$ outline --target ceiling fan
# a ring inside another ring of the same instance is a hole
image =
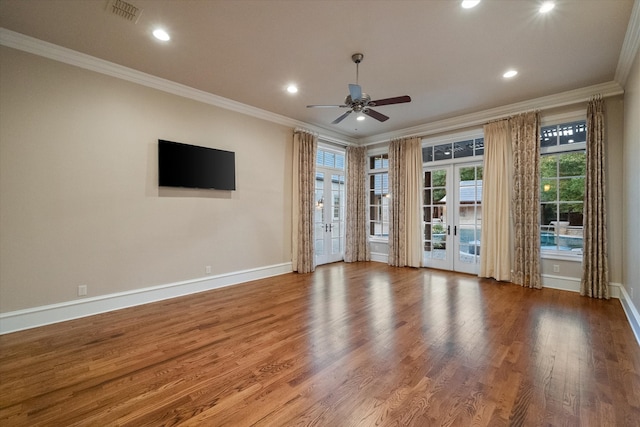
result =
[[[307,108],[326,108],[330,107],[349,108],[349,110],[333,121],[332,124],[338,124],[353,112],[361,112],[381,122],[388,121],[389,117],[371,108],[372,107],[411,102],[411,98],[407,95],[382,99],[372,101],[369,95],[363,92],[358,82],[359,72],[359,64],[363,61],[363,53],[356,53],[352,55],[352,60],[356,65],[356,84],[349,84],[349,94],[345,99],[344,104],[336,105],[308,105]]]

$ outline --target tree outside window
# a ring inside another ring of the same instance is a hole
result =
[[[584,150],[552,154],[542,156],[540,165],[541,177],[541,250],[570,251],[581,253],[583,245],[583,206],[585,179],[586,154]]]

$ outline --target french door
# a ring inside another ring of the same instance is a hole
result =
[[[482,209],[481,205],[482,193],[482,175],[483,169],[481,163],[470,163],[428,168],[424,170],[423,210],[424,220],[424,266],[468,273],[477,274],[479,265],[481,226]]]
[[[344,238],[345,232],[344,228],[345,206],[345,177],[343,172],[329,169],[316,168],[315,195],[314,230],[315,259],[316,265],[340,261],[344,259]]]

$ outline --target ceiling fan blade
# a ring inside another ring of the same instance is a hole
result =
[[[307,108],[345,108],[349,106],[347,105],[341,104],[343,105],[307,105]]]
[[[375,106],[380,106],[394,104],[411,102],[411,100],[410,96],[406,95],[402,96],[371,101],[368,105]]]
[[[341,122],[343,120],[350,114],[351,114],[353,110],[350,110],[348,111],[333,121],[332,124],[337,124]]]
[[[360,86],[356,84],[349,84],[349,90],[351,98],[352,101],[356,101],[361,99],[362,97],[362,91]]]
[[[389,117],[376,111],[369,108],[363,110],[363,113],[381,122],[383,122],[389,119]]]

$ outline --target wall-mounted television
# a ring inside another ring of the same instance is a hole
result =
[[[235,175],[235,153],[233,152],[163,140],[158,140],[159,186],[225,190],[236,190]]]

